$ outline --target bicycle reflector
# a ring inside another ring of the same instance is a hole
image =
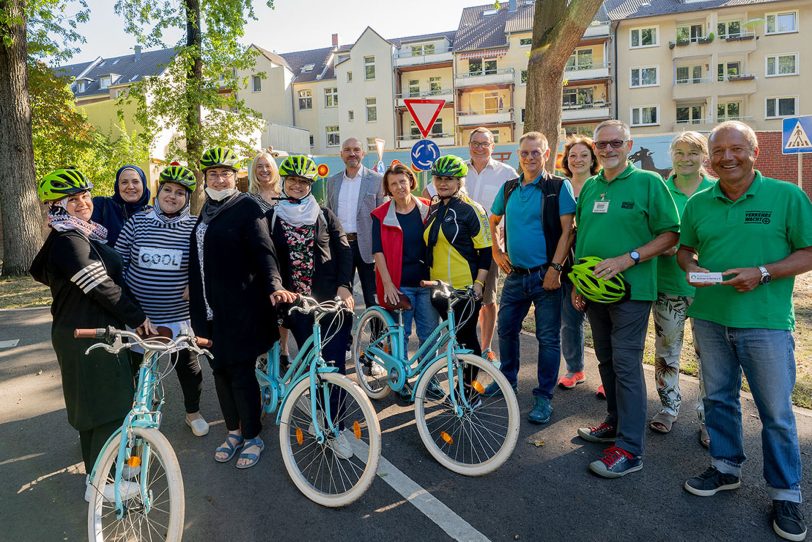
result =
[[[472,388],[478,393],[480,394],[484,394],[485,389],[482,385],[482,384],[475,380],[471,383]]]
[[[356,439],[360,440],[362,435],[361,430],[361,426],[360,424],[357,420],[353,422],[353,433]]]
[[[448,433],[444,431],[443,430],[440,434],[441,437],[444,442],[449,445],[453,445],[454,441],[453,437]]]
[[[296,441],[298,445],[302,445],[304,440],[303,432],[300,427],[299,429],[298,426],[295,431],[295,433]]]

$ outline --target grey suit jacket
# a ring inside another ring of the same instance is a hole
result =
[[[372,223],[371,212],[384,201],[382,186],[382,175],[368,168],[362,166],[360,173],[362,177],[357,210],[357,239],[359,251],[363,260],[367,263],[373,263],[372,250]],[[338,216],[338,207],[339,195],[344,176],[344,170],[326,179],[326,206]]]

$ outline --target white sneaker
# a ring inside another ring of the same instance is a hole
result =
[[[353,455],[353,449],[345,433],[342,430],[336,438],[328,439],[327,443],[336,456],[342,459],[350,459]]]
[[[206,435],[209,431],[209,425],[203,417],[198,415],[198,417],[190,420],[188,414],[185,418],[186,423],[191,429],[192,433],[196,436],[201,437]]]
[[[385,368],[375,363],[374,362],[368,370],[369,376],[376,378],[382,378],[386,376],[387,372]]]
[[[120,496],[123,501],[135,498],[140,494],[139,484],[132,482],[122,480],[119,485]],[[108,482],[102,491],[104,502],[115,502],[115,491],[114,484]],[[97,489],[88,482],[86,486],[86,491],[84,497],[85,501],[90,503],[92,498]]]

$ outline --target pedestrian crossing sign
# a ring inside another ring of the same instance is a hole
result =
[[[783,119],[782,134],[782,150],[783,154],[812,153],[812,114],[807,116],[793,117]]]

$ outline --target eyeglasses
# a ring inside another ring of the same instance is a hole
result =
[[[526,158],[530,157],[534,158],[538,158],[543,155],[543,151],[535,150],[531,151],[520,151],[519,154],[521,158]]]
[[[491,142],[473,142],[473,141],[469,143],[469,146],[473,148],[477,148],[481,149],[488,148],[491,146]]]
[[[234,171],[224,171],[220,172],[210,171],[206,173],[207,178],[214,179],[218,178],[225,179],[229,179],[234,175]]]
[[[293,177],[286,177],[285,182],[291,185],[307,186],[310,185],[310,180],[305,178]]]
[[[609,145],[614,149],[618,149],[622,147],[628,140],[612,140],[610,141],[595,141],[594,144],[597,149],[606,149]]]

